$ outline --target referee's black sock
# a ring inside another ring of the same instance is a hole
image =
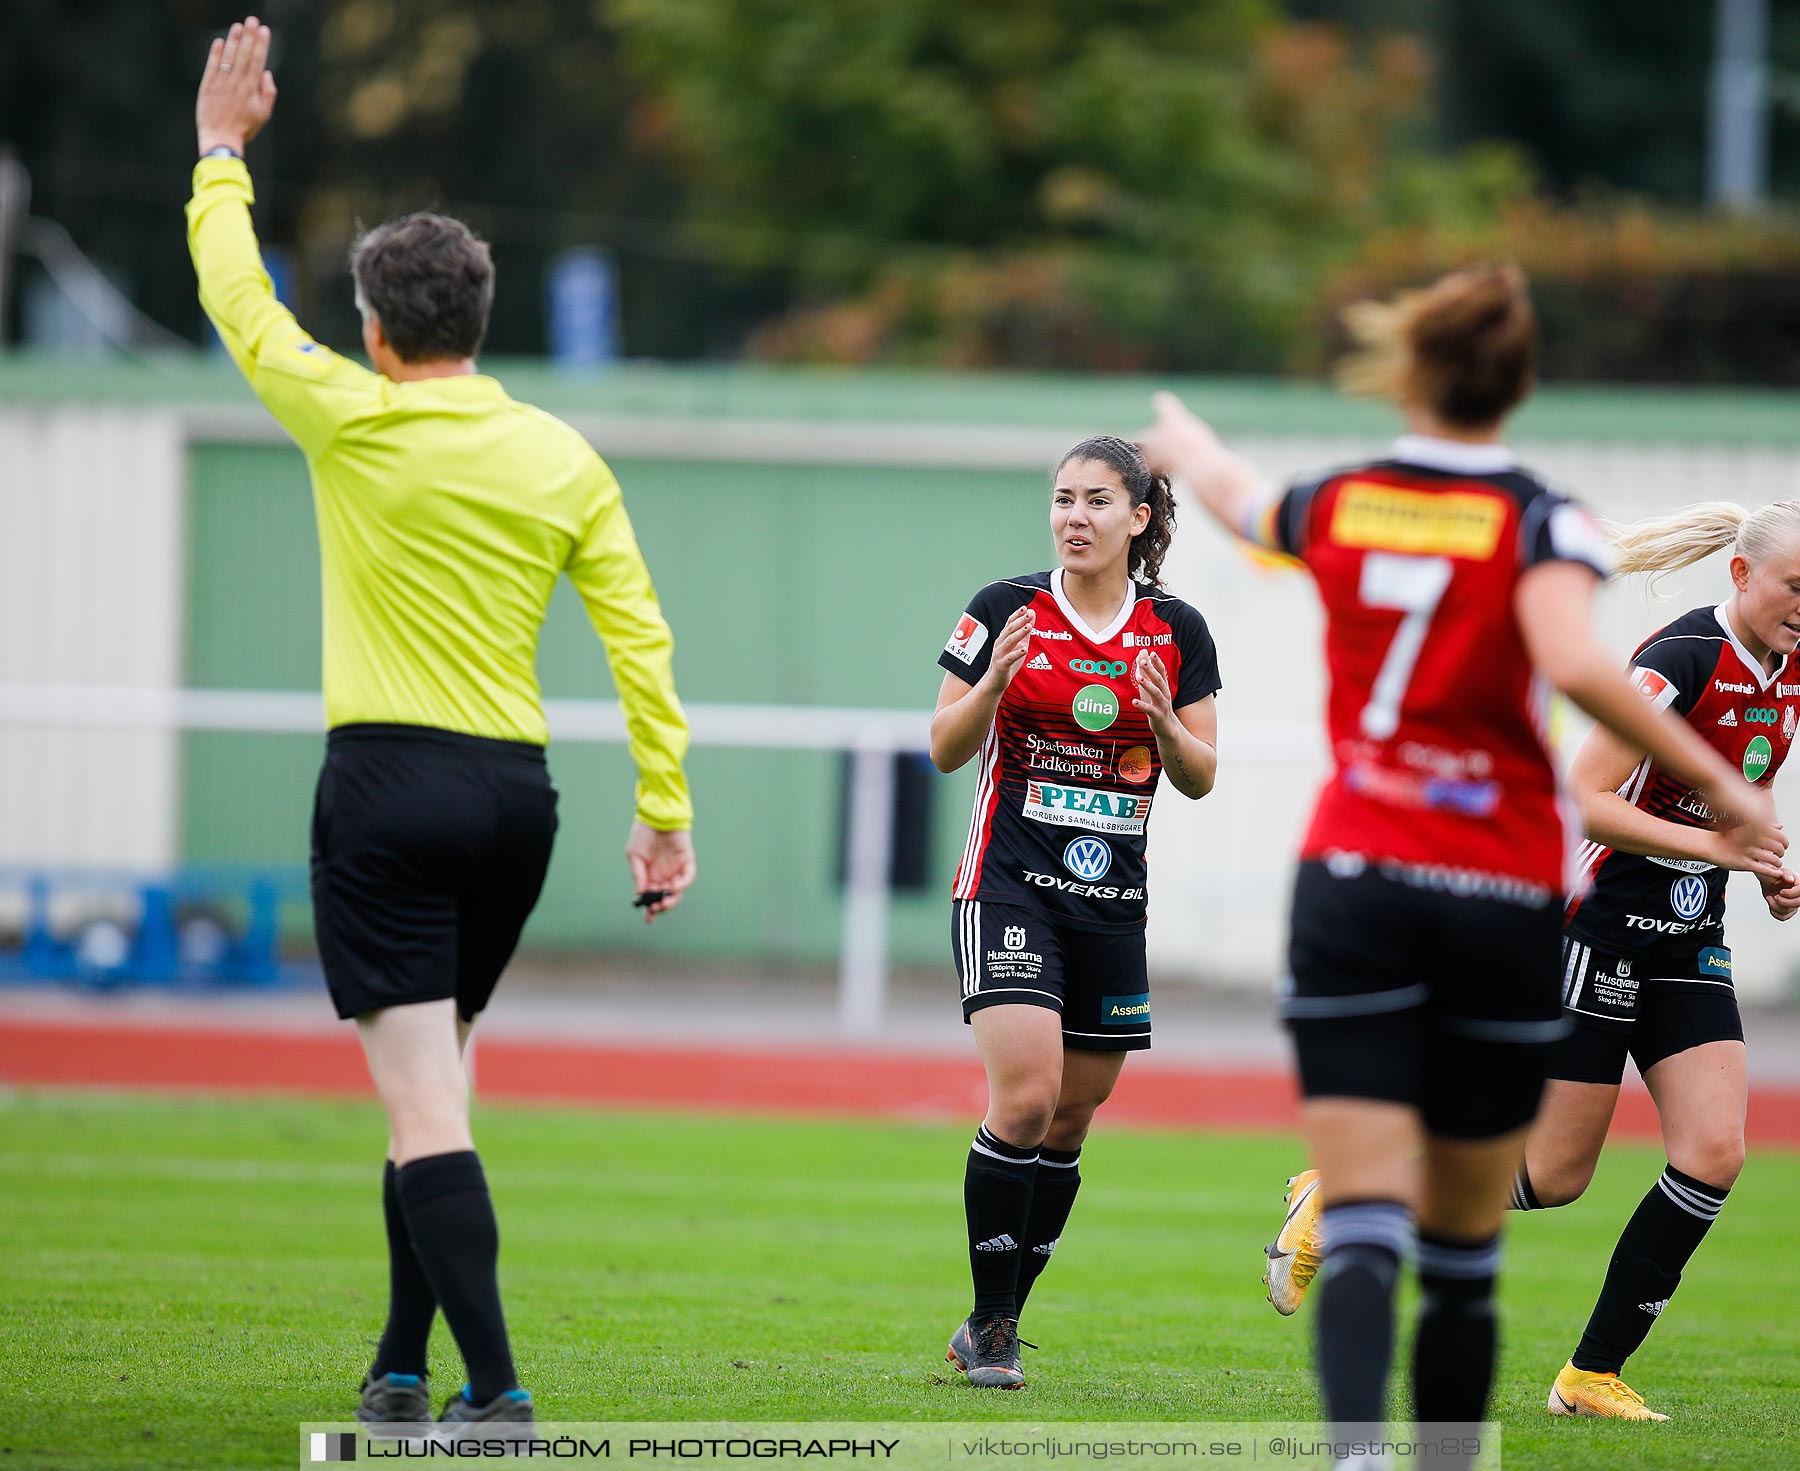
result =
[[[1323,1249],[1316,1328],[1318,1369],[1327,1417],[1334,1425],[1379,1425],[1385,1421],[1386,1387],[1393,1347],[1393,1304],[1401,1263],[1410,1243],[1412,1231],[1408,1209],[1396,1200],[1364,1199],[1329,1203],[1320,1214]]]
[[[1571,1362],[1583,1371],[1619,1373],[1630,1354],[1639,1346],[1674,1293],[1685,1266],[1725,1202],[1729,1188],[1707,1184],[1669,1165],[1630,1218],[1615,1248],[1599,1298]]]
[[[428,1343],[437,1301],[414,1251],[400,1203],[394,1162],[386,1162],[383,1177],[383,1199],[389,1257],[390,1295],[387,1320],[369,1376],[375,1378],[391,1372],[426,1376]]]
[[[471,1400],[483,1406],[504,1392],[518,1388],[497,1283],[498,1230],[479,1156],[471,1150],[414,1159],[397,1170],[398,1195],[413,1248],[464,1358],[469,1376]]]
[[[1023,1242],[1016,1294],[1016,1305],[1021,1315],[1031,1289],[1047,1265],[1070,1215],[1081,1181],[1079,1169],[1080,1150],[1064,1151],[1045,1146],[1039,1150],[1039,1160]]]
[[[1039,1149],[1007,1143],[982,1124],[968,1154],[965,1176],[965,1205],[974,1293],[973,1316],[977,1322],[994,1316],[1017,1318],[1016,1292],[1020,1275],[1021,1245],[1030,1215],[1034,1181],[1038,1171]]]
[[[1477,1422],[1483,1420],[1496,1362],[1497,1328],[1493,1300],[1500,1259],[1500,1235],[1469,1242],[1422,1230],[1418,1234],[1417,1259],[1422,1301],[1414,1346],[1413,1375],[1415,1416],[1418,1422]]]

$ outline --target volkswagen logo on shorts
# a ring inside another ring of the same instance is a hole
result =
[[[1009,926],[1004,929],[1003,942],[1005,949],[1014,951],[1022,949],[1026,942],[1026,930],[1021,926]]]
[[[1079,878],[1090,883],[1099,880],[1109,871],[1112,859],[1111,848],[1103,840],[1090,836],[1082,836],[1071,841],[1064,850],[1063,859],[1066,867]]]
[[[1697,918],[1705,909],[1708,901],[1708,890],[1705,880],[1696,875],[1689,875],[1676,880],[1671,887],[1669,899],[1674,913],[1681,919],[1690,921]]]

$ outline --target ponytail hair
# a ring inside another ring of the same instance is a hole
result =
[[[1073,460],[1092,460],[1106,465],[1117,472],[1134,508],[1147,503],[1151,516],[1143,531],[1133,538],[1131,577],[1160,589],[1161,565],[1171,543],[1175,525],[1175,504],[1170,477],[1153,472],[1137,445],[1115,436],[1105,435],[1087,438],[1068,451],[1057,463],[1056,474]]]
[[[1536,325],[1525,275],[1511,263],[1486,263],[1451,272],[1425,287],[1401,293],[1391,300],[1354,302],[1341,315],[1354,349],[1338,366],[1338,381],[1348,392],[1426,408],[1451,425],[1479,430],[1499,423],[1529,394],[1534,380]]]
[[[1667,516],[1651,518],[1626,525],[1605,522],[1616,556],[1616,574],[1651,573],[1653,588],[1661,576],[1728,548],[1754,565],[1762,565],[1782,546],[1800,537],[1800,500],[1771,503],[1752,513],[1736,503],[1720,501],[1695,503]]]

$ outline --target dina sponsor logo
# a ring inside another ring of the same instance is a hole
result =
[[[1761,779],[1769,770],[1772,762],[1773,748],[1767,737],[1759,734],[1747,746],[1742,763],[1743,774],[1748,781],[1755,782]]]
[[[1096,732],[1109,728],[1118,718],[1120,707],[1118,697],[1105,685],[1091,684],[1083,687],[1076,695],[1071,706],[1075,720],[1086,730]]]

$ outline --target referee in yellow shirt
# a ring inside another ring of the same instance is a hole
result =
[[[271,114],[277,89],[266,67],[271,31],[252,16],[212,45],[196,104],[199,151],[187,224],[202,304],[250,385],[305,453],[312,472],[324,591],[324,690],[330,731],[311,833],[315,927],[327,982],[340,1017],[354,1018],[391,1130],[383,1192],[390,1261],[390,1314],[356,1414],[371,1426],[429,1421],[426,1348],[435,1311],[441,1308],[466,1363],[470,1382],[444,1405],[444,1421],[529,1425],[533,1406],[516,1377],[496,1280],[498,1228],[470,1130],[460,1050],[495,986],[542,887],[556,827],[556,794],[545,765],[546,726],[534,671],[539,628],[558,577],[566,572],[582,595],[621,696],[639,782],[627,856],[647,918],[673,907],[694,876],[690,802],[681,764],[688,734],[671,676],[672,643],[611,471],[574,429],[513,399],[474,367],[494,292],[489,249],[458,221],[422,213],[384,224],[358,242],[352,262],[371,372],[314,342],[275,298],[252,230],[245,146]]]

